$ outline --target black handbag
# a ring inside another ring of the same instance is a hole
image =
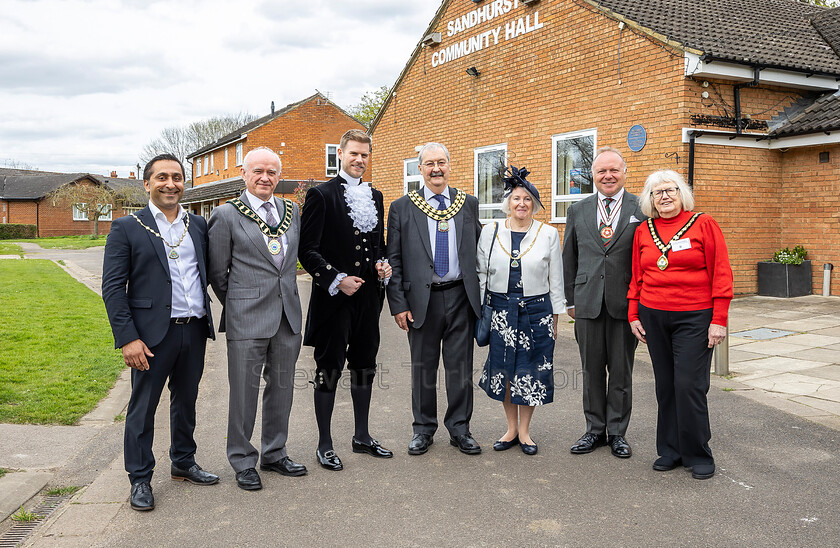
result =
[[[499,229],[499,225],[497,221],[495,228],[493,237],[491,241],[491,246],[488,253],[487,268],[487,275],[485,287],[485,296],[481,308],[481,315],[478,320],[475,327],[475,335],[476,343],[479,347],[483,347],[489,344],[492,315],[492,308],[490,305],[490,301],[489,278],[490,274],[489,267],[495,240]]]

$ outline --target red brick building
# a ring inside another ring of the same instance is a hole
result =
[[[477,0],[444,0],[394,85],[392,93],[372,125],[376,164],[372,179],[389,202],[422,183],[417,170],[416,148],[429,140],[446,143],[452,155],[452,184],[478,196],[483,218],[501,217],[500,161],[528,168],[547,208],[540,217],[563,233],[567,205],[593,191],[590,170],[593,150],[608,144],[623,150],[628,166],[627,189],[638,194],[649,172],[663,168],[675,169],[694,185],[698,210],[710,213],[722,226],[729,245],[737,295],[757,291],[756,265],[782,247],[804,245],[814,265],[814,291],[821,291],[823,263],[840,263],[840,196],[834,187],[840,173],[840,9],[825,9],[788,0]],[[834,275],[831,291],[840,295],[840,276]]]
[[[244,183],[240,175],[240,169],[245,155],[254,148],[267,147],[279,153],[282,163],[282,179],[276,190],[277,195],[292,194],[301,181],[315,184],[328,180],[337,175],[339,166],[336,152],[341,136],[349,129],[366,129],[363,125],[321,93],[316,94],[276,111],[272,108],[272,113],[243,126],[213,143],[190,154],[187,159],[193,166],[193,188],[186,190],[182,203],[194,212],[208,217],[212,208],[239,195],[244,189]]]
[[[37,237],[46,237],[68,235],[84,235],[93,233],[93,224],[79,208],[51,204],[48,194],[65,185],[104,185],[113,190],[119,190],[125,187],[137,187],[138,191],[143,190],[142,181],[137,180],[132,172],[130,178],[118,178],[115,171],[108,177],[83,173],[62,173],[4,168],[0,168],[0,221],[4,224],[35,224]],[[136,207],[116,207],[112,204],[110,212],[99,219],[99,233],[104,235],[110,232],[111,221],[139,208]]]

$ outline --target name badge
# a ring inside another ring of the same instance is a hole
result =
[[[675,252],[685,250],[691,248],[691,243],[689,238],[683,238],[676,241],[672,244],[671,249]]]

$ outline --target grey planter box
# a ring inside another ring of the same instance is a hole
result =
[[[785,297],[794,297],[812,294],[812,269],[810,260],[805,260],[801,265],[793,265],[770,262],[758,262],[758,294],[762,296]]]

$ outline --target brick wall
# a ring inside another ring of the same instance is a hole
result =
[[[340,138],[348,129],[365,129],[362,125],[344,113],[334,105],[316,97],[308,101],[266,124],[249,132],[243,144],[243,156],[253,149],[262,146],[268,147],[280,154],[282,162],[282,178],[287,179],[305,179],[325,180],[331,178],[326,176],[325,144],[339,144]],[[224,149],[213,151],[213,164],[218,173],[203,175],[194,175],[194,184],[198,185],[218,180],[239,176],[241,166],[236,166],[236,143],[227,146],[228,154],[228,169],[224,170]],[[194,172],[197,173],[197,164],[194,160]],[[369,180],[371,166],[365,179]],[[202,163],[206,155],[201,155]]]
[[[627,27],[621,32],[616,21],[572,1],[543,2],[514,9],[508,14],[447,38],[447,23],[478,7],[468,0],[453,0],[434,30],[443,34],[443,43],[423,49],[405,74],[374,132],[376,166],[372,181],[385,195],[386,205],[403,194],[403,159],[415,157],[415,147],[434,140],[446,144],[452,156],[451,184],[474,194],[474,148],[506,143],[509,163],[527,167],[545,205],[551,202],[552,160],[552,135],[597,128],[597,146],[611,145],[623,150],[628,166],[626,189],[638,194],[650,172],[667,167],[688,176],[689,144],[682,142],[682,128],[691,126],[691,114],[734,116],[733,83],[710,80],[708,85],[684,77],[684,54]],[[709,213],[720,223],[729,245],[737,295],[757,292],[756,262],[770,258],[780,246],[802,243],[821,264],[833,253],[840,269],[837,242],[820,243],[817,231],[839,221],[837,200],[817,206],[815,196],[802,196],[803,181],[794,185],[786,172],[795,170],[804,181],[836,180],[838,159],[833,156],[830,166],[814,164],[815,151],[783,154],[777,150],[697,144],[695,170],[696,210]],[[741,89],[742,114],[765,122],[801,97],[795,90],[769,86]],[[443,48],[501,25],[500,43],[433,68],[432,55]],[[533,24],[536,11],[544,28],[504,41],[504,24],[529,15]],[[627,132],[635,124],[642,124],[647,132],[646,146],[639,152],[628,151]],[[824,208],[819,222],[796,213]],[[478,78],[467,75],[465,69],[474,66],[482,72]],[[548,210],[537,217],[550,222]],[[813,167],[805,171],[799,167],[802,162]],[[561,235],[565,225],[555,224]]]

